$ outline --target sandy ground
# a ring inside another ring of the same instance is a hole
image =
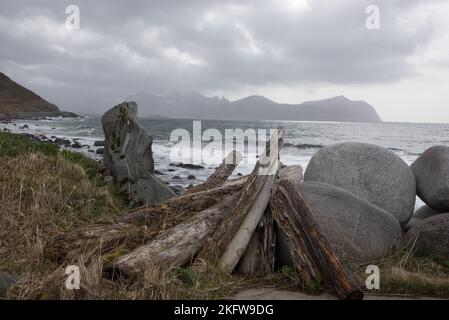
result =
[[[282,290],[270,288],[258,288],[256,289],[251,289],[245,290],[237,294],[233,299],[238,300],[337,300],[337,298],[329,293],[325,293],[316,296],[308,295],[302,292],[296,291],[292,291]],[[385,295],[365,294],[364,300],[438,300],[437,298],[427,297],[420,297],[400,295]]]

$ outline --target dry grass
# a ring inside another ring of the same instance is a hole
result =
[[[449,298],[449,260],[441,257],[427,257],[415,255],[412,248],[407,247],[403,247],[397,249],[385,258],[377,261],[373,261],[368,264],[379,265],[380,273],[380,290],[368,290],[367,293],[378,294],[417,296],[425,296],[445,298]],[[366,265],[358,267],[356,277],[362,287],[365,288],[365,281],[368,275],[365,273]]]
[[[112,216],[119,213],[123,206],[112,194],[110,189],[106,186],[101,186],[97,180],[90,180],[87,176],[83,167],[66,159],[61,155],[53,157],[45,156],[39,153],[33,153],[12,157],[0,158],[0,204],[2,211],[0,218],[0,268],[15,273],[31,272],[35,273],[44,270],[45,262],[43,258],[43,249],[47,241],[55,236],[86,222],[97,219],[103,215]]]
[[[65,265],[61,266],[43,258],[43,247],[56,236],[81,225],[100,219],[111,218],[127,210],[129,204],[117,194],[113,185],[105,185],[97,174],[95,162],[78,154],[59,152],[55,146],[32,142],[21,136],[0,133],[0,260],[0,270],[24,276],[22,280],[9,293],[10,299],[219,299],[232,297],[239,291],[253,287],[275,287],[281,289],[300,287],[297,277],[291,268],[283,268],[275,274],[258,278],[224,274],[217,267],[204,263],[193,267],[169,269],[154,265],[137,279],[105,279],[102,266],[108,262],[99,257],[85,262],[82,256],[73,263],[81,269],[81,290],[66,290],[65,285]],[[379,265],[381,272],[381,289],[374,293],[387,294],[425,295],[443,297],[449,297],[449,260],[414,256],[410,250],[401,249],[381,260],[369,263]],[[359,266],[355,275],[363,287],[366,277],[365,266]],[[320,293],[321,289],[318,284],[305,290],[312,294]]]

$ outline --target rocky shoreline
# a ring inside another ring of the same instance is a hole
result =
[[[301,166],[282,166],[278,173],[291,178],[291,190],[297,190],[311,209],[311,214],[331,245],[336,255],[345,267],[353,271],[359,266],[390,257],[393,251],[405,248],[420,256],[449,258],[449,147],[433,146],[426,151],[410,166],[391,150],[371,144],[348,142],[320,147],[310,161],[304,173]],[[168,168],[163,172],[155,170],[152,149],[153,138],[147,134],[137,119],[137,106],[131,102],[126,102],[109,110],[101,119],[106,140],[97,140],[85,145],[78,137],[69,139],[52,135],[38,135],[25,132],[33,124],[15,123],[8,120],[3,122],[18,128],[18,132],[33,141],[50,143],[64,150],[88,152],[97,160],[99,179],[118,188],[131,204],[156,206],[168,202],[176,204],[178,209],[191,204],[177,200],[195,192],[196,187],[191,190],[171,185],[162,179],[168,170],[177,174],[171,177],[174,181],[179,181],[178,170],[202,170],[207,168],[200,165],[176,162],[167,164]],[[295,267],[292,259],[291,242],[277,233],[275,259],[277,265]],[[233,188],[233,184],[243,183],[248,176],[226,180],[223,187]],[[206,207],[210,201],[218,201],[220,194],[204,199],[200,196],[194,199]],[[13,285],[15,280],[6,273],[1,275],[5,280],[5,286]],[[426,204],[423,208],[415,209],[416,196],[420,197]],[[195,175],[189,175],[188,179],[195,183]],[[230,172],[227,168],[225,178],[229,177],[235,167]],[[309,145],[302,145],[297,148],[309,148]]]

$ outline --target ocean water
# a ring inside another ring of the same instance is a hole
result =
[[[281,152],[281,161],[287,165],[300,164],[305,170],[311,157],[320,147],[342,142],[361,142],[375,144],[389,149],[395,153],[407,163],[411,163],[428,148],[434,145],[449,145],[449,124],[381,123],[354,123],[320,122],[266,121],[231,121],[201,120],[201,127],[202,132],[208,129],[217,129],[224,137],[227,129],[242,129],[267,130],[282,126],[285,130],[285,145]],[[153,148],[153,154],[155,161],[155,168],[162,173],[159,177],[171,185],[184,187],[204,181],[221,161],[223,153],[215,153],[213,157],[203,155],[203,169],[187,169],[170,166],[170,163],[181,162],[185,163],[192,162],[188,157],[173,156],[172,152],[178,143],[169,140],[174,129],[185,129],[192,137],[193,127],[193,119],[140,119],[141,124],[154,139]],[[77,150],[97,159],[102,159],[93,151],[99,147],[93,147],[94,141],[104,139],[100,118],[92,117],[87,117],[79,119],[63,118],[40,120],[27,120],[17,121],[12,124],[0,124],[0,129],[7,128],[13,132],[25,132],[71,139],[78,138],[80,143],[89,147]],[[256,151],[249,147],[256,141],[249,137],[248,146],[249,151],[245,156],[244,162],[235,170],[234,174],[246,174],[252,170],[256,157]],[[197,156],[202,148],[193,146],[191,150],[192,154]],[[20,129],[24,124],[28,125],[29,129]],[[210,142],[202,142],[203,147]],[[195,175],[193,179],[188,175]]]

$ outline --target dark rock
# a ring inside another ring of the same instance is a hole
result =
[[[94,142],[94,146],[102,146],[103,147],[105,143],[104,140],[99,140]]]
[[[173,176],[172,179],[176,180],[180,180],[182,178],[180,176],[176,175],[177,176]]]
[[[400,158],[390,150],[375,145],[350,142],[352,143],[342,143],[325,147],[321,149],[314,155],[309,163],[305,173],[304,180],[328,183],[344,189],[356,195],[389,212],[396,217],[402,226],[406,225],[413,213],[416,196],[416,186],[414,176],[408,165]]]
[[[104,148],[100,148],[96,150],[96,154],[100,154],[100,155],[104,154]]]
[[[25,125],[19,127],[19,129],[29,129],[29,127],[26,123]]]
[[[413,245],[418,255],[436,256],[440,256],[445,258],[449,258],[449,213],[445,213],[429,217],[416,224],[407,232],[406,237],[408,243]]]
[[[416,178],[417,190],[418,196],[431,208],[439,212],[444,212],[449,211],[449,147],[445,146],[433,146],[425,151],[411,166],[411,168]]]
[[[193,175],[190,175],[186,178],[189,180],[193,180],[197,178]]]
[[[417,210],[415,212],[412,218],[409,222],[404,228],[404,231],[407,231],[417,224],[421,223],[423,221],[428,218],[442,213],[436,211],[426,205],[423,206]]]
[[[76,142],[75,141],[72,145],[71,143],[71,148],[76,148],[77,149],[82,148],[82,145],[80,143]]]
[[[60,138],[55,137],[53,141],[52,142],[57,145],[62,145],[66,146],[71,144],[70,140],[66,139]]]
[[[154,174],[159,175],[164,175],[164,173],[162,173],[162,172],[158,170],[154,170]]]
[[[171,163],[168,165],[188,169],[194,169],[196,170],[200,169],[204,169],[205,167],[201,165],[198,165],[186,163]]]
[[[166,171],[170,172],[174,172],[177,170],[170,168]]]
[[[177,194],[175,195],[181,195],[185,190],[182,186],[176,185],[174,186],[169,187]]]
[[[138,121],[137,116],[137,105],[133,102],[124,102],[108,111],[103,115],[102,120],[103,129],[105,134],[105,143],[103,159],[104,165],[111,170],[115,180],[120,182],[122,191],[127,192],[131,198],[138,203],[149,204],[160,202],[175,196],[174,192],[152,174],[154,170],[154,163],[152,155],[152,145],[153,139],[147,134]]]

